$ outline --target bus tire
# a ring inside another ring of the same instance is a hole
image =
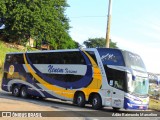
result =
[[[91,102],[92,106],[93,109],[97,110],[102,108],[102,102],[101,97],[97,94],[96,93],[93,97]]]
[[[12,89],[12,95],[16,96],[14,97],[19,97],[20,93],[19,87],[16,85],[14,85]]]
[[[76,102],[79,107],[84,107],[86,102],[85,99],[85,97],[83,93],[80,93],[77,95]]]
[[[28,87],[24,86],[20,89],[20,96],[23,98],[27,98],[28,97],[27,88]]]

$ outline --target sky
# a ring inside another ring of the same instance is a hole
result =
[[[121,49],[127,50],[139,54],[143,60],[146,66],[148,72],[156,73],[160,73],[160,9],[159,4],[160,6],[160,0],[112,0],[112,9],[110,38],[111,38],[113,42],[116,42],[118,47]],[[108,9],[108,4],[109,0],[67,0],[68,4],[71,6],[67,8],[66,13],[65,13],[70,20],[70,24],[71,28],[69,33],[73,39],[81,44],[86,40],[88,40],[88,38],[92,38],[101,37],[105,38],[106,34],[107,21]]]

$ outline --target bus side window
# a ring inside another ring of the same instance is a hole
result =
[[[123,89],[123,85],[122,82],[123,84],[122,80],[118,80],[120,81],[114,81],[114,87],[119,89]]]
[[[79,51],[74,51],[76,52],[67,52],[61,53],[59,54],[60,58],[57,58],[61,61],[64,61],[60,63],[63,64],[85,64],[85,61],[83,57]]]
[[[14,64],[18,64],[18,61],[16,56],[13,57],[13,62]]]
[[[7,63],[11,63],[12,57],[12,55],[6,55],[6,61]]]
[[[6,55],[6,63],[11,64],[23,64],[24,63],[22,54],[15,54],[13,55],[9,54],[11,55]]]
[[[105,65],[105,69],[107,76],[108,84],[113,87],[121,90],[126,90],[127,89],[125,85],[125,80],[126,82],[125,78],[126,80],[125,76],[126,76],[124,71],[121,71],[110,68],[106,66]]]
[[[16,64],[24,64],[24,62],[23,55],[21,54],[15,54],[13,58],[13,63]]]
[[[87,51],[87,53],[91,56],[93,60],[97,63],[97,60],[94,52],[92,51]]]

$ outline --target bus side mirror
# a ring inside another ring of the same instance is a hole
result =
[[[136,76],[132,75],[132,80],[135,81],[136,80]]]

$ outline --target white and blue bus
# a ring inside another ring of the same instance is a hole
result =
[[[55,50],[43,51],[28,52],[20,53],[10,53],[6,54],[4,66],[4,72],[2,80],[2,90],[10,92],[15,96],[20,96],[24,98],[29,96],[33,96],[47,98],[54,98],[58,99],[71,101],[81,107],[83,107],[87,104],[91,104],[94,109],[99,109],[106,106],[111,107],[116,110],[121,108],[128,109],[136,109],[147,110],[149,101],[148,92],[149,84],[148,75],[144,64],[140,56],[136,54],[124,50],[107,48],[90,48],[88,49]]]

